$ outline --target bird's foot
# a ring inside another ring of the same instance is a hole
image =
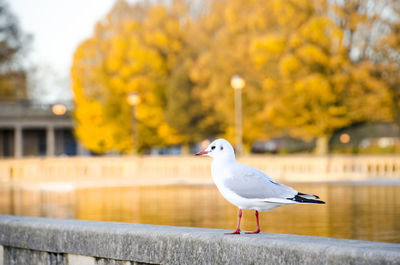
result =
[[[255,231],[249,232],[245,232],[245,234],[256,234],[260,233],[260,230],[258,229]]]
[[[225,235],[229,235],[240,234],[240,230],[238,229],[233,232],[229,233],[224,233]]]

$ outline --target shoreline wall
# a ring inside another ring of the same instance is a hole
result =
[[[400,264],[400,244],[394,244],[377,242],[279,234],[262,233],[255,235],[224,235],[224,230],[120,223],[57,219],[0,215],[0,264],[33,264],[56,265],[104,265],[108,264],[121,265],[162,264]]]

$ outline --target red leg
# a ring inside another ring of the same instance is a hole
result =
[[[252,232],[246,232],[246,234],[255,234],[260,233],[259,219],[259,215],[258,211],[255,211],[256,220],[257,224],[257,230]]]
[[[242,214],[242,209],[239,209],[238,217],[238,221],[236,230],[234,232],[230,233],[225,233],[226,235],[239,234],[240,234],[240,225]]]

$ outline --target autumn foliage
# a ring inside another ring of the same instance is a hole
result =
[[[400,79],[398,74],[400,57],[400,7],[397,1],[356,1],[298,0],[294,1],[272,0],[221,0],[201,1],[191,5],[182,0],[169,1],[166,5],[149,3],[132,4],[119,0],[105,18],[98,22],[92,37],[80,44],[76,51],[71,72],[76,109],[77,135],[87,148],[98,153],[112,152],[129,153],[136,143],[142,151],[149,147],[179,144],[187,145],[209,137],[222,136],[233,142],[234,136],[233,90],[228,82],[233,74],[241,74],[246,80],[246,86],[243,90],[243,132],[245,144],[249,145],[255,140],[285,134],[307,139],[319,138],[323,147],[334,131],[358,122],[381,120],[389,121],[396,118],[400,104]],[[136,109],[138,142],[133,144],[131,110],[126,100],[128,93],[134,91],[140,94],[141,100]]]

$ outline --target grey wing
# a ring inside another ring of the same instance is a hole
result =
[[[294,189],[274,181],[262,172],[256,169],[242,164],[238,164],[238,167],[233,168],[231,174],[232,177],[225,180],[224,183],[226,187],[234,192],[238,195],[245,198],[252,199],[257,199],[276,198],[283,199],[292,198],[298,193]]]

